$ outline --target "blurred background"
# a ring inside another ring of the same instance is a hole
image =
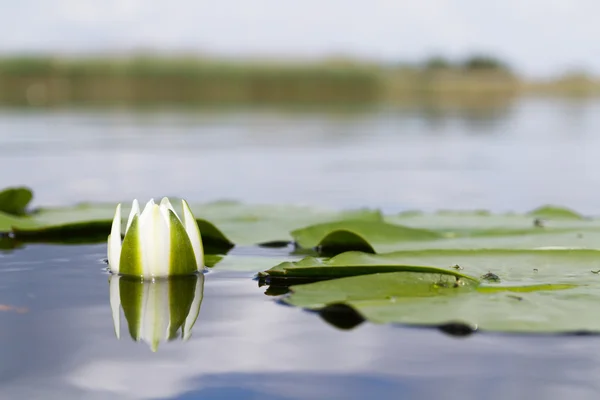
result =
[[[330,1],[233,0],[215,1],[65,0],[4,3],[0,21],[0,149],[1,186],[29,184],[36,193],[36,203],[46,205],[178,195],[196,202],[229,199],[258,203],[301,203],[339,208],[382,207],[385,211],[484,208],[496,211],[524,211],[548,203],[570,206],[588,214],[600,211],[596,197],[600,119],[600,61],[595,19],[600,5],[590,0],[565,1],[509,0],[497,5],[470,0],[427,0],[416,2],[385,0]]]

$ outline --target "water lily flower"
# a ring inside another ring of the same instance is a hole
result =
[[[148,344],[153,352],[157,351],[158,347],[161,342],[174,340],[180,337],[185,341],[191,337],[192,329],[198,318],[203,298],[204,274],[182,276],[141,281],[130,277],[115,275],[109,277],[110,302],[116,336],[120,340],[120,308],[122,308],[128,327],[129,334],[134,341],[142,341]]]
[[[124,275],[130,275],[147,278],[180,275],[187,275],[204,269],[203,247],[199,227],[186,201],[182,199],[182,219],[178,216],[170,202],[167,198],[163,198],[159,206],[151,199],[140,214],[140,208],[137,200],[133,201],[126,227],[123,241],[121,241],[121,204],[117,205],[110,235],[108,237],[108,261],[112,272]]]

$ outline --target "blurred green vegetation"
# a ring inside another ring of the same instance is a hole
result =
[[[177,104],[351,104],[397,103],[442,104],[485,106],[507,103],[520,94],[535,93],[550,95],[594,95],[600,93],[600,84],[580,72],[553,81],[539,82],[526,82],[513,73],[508,65],[497,59],[483,55],[476,55],[455,63],[443,57],[433,57],[417,65],[378,65],[360,61],[340,59],[328,59],[313,63],[253,61],[228,61],[187,57],[136,56],[117,58],[10,57],[0,58],[0,105],[58,106],[63,105],[138,105],[162,103]]]
[[[376,101],[381,92],[379,76],[371,67],[359,65],[343,66],[320,64],[309,64],[301,65],[212,61],[182,58],[133,57],[125,59],[103,59],[13,58],[0,60],[0,103],[9,104],[55,105],[61,104],[139,104],[160,102],[169,103],[283,103],[328,102],[358,103]]]
[[[506,73],[510,73],[510,67],[502,61],[494,57],[482,54],[480,55],[476,54],[458,62],[454,62],[442,56],[434,56],[425,60],[422,66],[423,69],[431,71],[432,70],[455,70],[453,71],[462,70],[463,72],[484,71],[493,71]]]

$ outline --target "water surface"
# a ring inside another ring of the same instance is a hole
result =
[[[225,198],[262,203],[295,203],[325,205],[337,208],[376,206],[391,212],[404,209],[471,208],[525,211],[545,203],[560,203],[591,214],[600,212],[600,200],[594,189],[600,184],[600,159],[597,155],[600,148],[600,102],[526,99],[503,108],[490,110],[371,109],[361,110],[244,110],[185,112],[158,109],[135,113],[127,110],[81,111],[66,110],[44,111],[0,111],[0,168],[8,173],[2,175],[1,184],[27,184],[36,189],[36,204],[66,204],[86,200],[118,201],[129,198],[176,194],[198,202]]]
[[[529,99],[502,110],[483,113],[457,110],[385,109],[345,112],[263,110],[197,113],[161,110],[151,112],[68,110],[42,111],[5,110],[0,113],[0,186],[27,184],[35,190],[37,205],[68,204],[86,200],[114,201],[174,194],[196,202],[227,198],[260,203],[300,203],[344,208],[370,206],[393,212],[406,209],[475,208],[525,211],[544,203],[559,203],[587,213],[600,213],[597,188],[600,166],[600,104]],[[253,273],[221,271],[217,268],[206,275],[201,309],[190,340],[161,343],[156,353],[144,342],[133,342],[127,331],[127,321],[121,316],[121,339],[115,336],[105,264],[105,244],[78,246],[31,245],[0,255],[0,398],[179,399],[397,399],[461,398],[466,399],[595,399],[600,391],[600,337],[477,335],[454,337],[437,330],[363,324],[348,330],[337,328],[316,314],[277,304],[252,278]],[[233,254],[247,254],[258,250],[236,248]]]

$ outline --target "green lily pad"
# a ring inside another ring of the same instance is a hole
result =
[[[447,275],[455,279],[462,279],[478,282],[478,279],[462,273],[454,269],[425,266],[417,264],[413,264],[391,259],[384,256],[351,251],[336,256],[330,259],[323,259],[312,257],[307,257],[297,262],[284,262],[257,275],[262,278],[268,278],[272,281],[279,279],[290,279],[307,278],[314,280],[333,279],[343,277],[378,273],[383,272],[415,272],[442,275]]]
[[[533,213],[540,212],[548,217],[542,221],[530,214],[525,215],[509,214],[496,215],[488,212],[445,211],[429,214],[415,212],[403,213],[384,217],[385,221],[344,221],[318,224],[295,230],[291,234],[299,245],[304,248],[317,248],[321,255],[334,255],[345,251],[356,250],[371,253],[385,253],[408,249],[435,249],[453,248],[472,249],[503,248],[507,249],[516,248],[533,249],[553,246],[583,248],[598,248],[600,241],[600,220],[596,219],[574,217],[568,209],[544,207]]]
[[[12,229],[12,235],[15,240],[23,242],[36,243],[75,244],[96,243],[106,241],[108,236],[106,232],[110,233],[111,225],[111,221],[88,221],[90,222],[70,223],[62,225],[22,228],[18,228],[24,224],[18,223],[11,225]]]
[[[247,205],[235,202],[224,201],[190,206],[198,221],[203,240],[209,248],[228,249],[234,245],[252,245],[265,242],[281,241],[288,242],[292,240],[289,231],[306,223],[328,220],[359,219],[373,221],[382,221],[381,211],[365,209],[339,212],[306,207],[255,205]],[[116,204],[100,203],[96,204],[82,203],[71,207],[41,208],[26,216],[17,218],[10,215],[0,214],[0,231],[12,231],[21,236],[22,240],[39,241],[70,242],[92,241],[108,235]],[[122,215],[124,224],[129,212],[129,204],[123,204]]]
[[[425,242],[397,243],[392,246],[385,247],[386,252],[391,252],[403,250],[425,250],[448,249],[530,249],[534,250],[539,249],[596,249],[600,248],[600,230],[593,228],[588,229],[576,229],[558,230],[541,234],[536,233],[522,234],[504,234],[481,236],[471,236],[455,237],[449,238],[435,242]]]
[[[583,216],[573,210],[563,207],[548,205],[537,208],[527,214],[539,218],[555,219],[572,220],[582,220],[585,218]]]
[[[106,240],[111,228],[112,220],[104,220],[75,222],[58,225],[43,226],[37,225],[35,220],[25,220],[11,219],[10,226],[15,240],[25,242],[31,242],[65,244],[99,243]],[[234,246],[230,240],[210,222],[203,220],[197,220],[202,236],[205,252],[210,253],[219,253],[226,252]],[[24,229],[19,226],[26,226]]]
[[[12,215],[24,215],[26,212],[26,208],[32,199],[33,197],[32,191],[28,188],[24,187],[16,187],[12,188],[7,188],[1,191],[0,192],[0,212]]]
[[[235,244],[243,246],[260,244],[266,247],[284,247],[293,240],[297,244],[296,254],[334,255],[351,250],[373,253],[387,253],[402,250],[450,249],[530,249],[554,247],[598,249],[600,241],[600,219],[585,218],[573,211],[562,207],[545,206],[524,215],[510,214],[497,215],[482,211],[465,212],[443,211],[431,214],[412,212],[383,216],[379,210],[366,209],[347,211],[340,211],[298,206],[251,205],[228,201],[192,205],[192,209],[198,220],[207,252],[224,253]],[[30,191],[22,187],[5,191],[4,209],[11,213],[0,211],[0,232],[13,232],[17,240],[63,243],[77,243],[103,241],[108,234],[115,204],[101,203],[83,203],[70,207],[42,208],[23,215]],[[123,221],[128,216],[128,205],[124,202]]]
[[[562,208],[552,207],[554,208],[543,207],[524,215],[512,213],[502,214],[495,214],[480,212],[470,212],[466,211],[452,212],[447,211],[430,214],[418,213],[402,213],[385,217],[386,222],[433,230],[440,233],[446,238],[470,237],[517,236],[566,232],[572,232],[592,230],[600,230],[600,220],[589,218],[578,217],[564,218],[572,211]],[[545,217],[540,222],[541,214]]]
[[[0,232],[11,232],[13,227],[31,228],[35,228],[38,226],[35,221],[28,217],[22,217],[16,216],[2,212],[0,212]]]
[[[379,210],[366,209],[343,211],[336,211],[311,207],[271,205],[246,205],[235,202],[216,202],[203,205],[193,205],[192,210],[196,216],[202,216],[213,222],[236,244],[247,245],[280,241],[291,241],[293,237],[290,232],[304,225],[320,223],[324,221],[333,221],[356,220],[373,222],[382,221],[383,217]]]
[[[291,234],[298,245],[304,248],[319,247],[322,252],[332,254],[337,254],[345,251],[354,250],[371,253],[380,252],[387,248],[392,247],[400,243],[410,243],[416,241],[434,241],[442,238],[442,234],[429,230],[396,225],[380,221],[348,220],[313,225],[292,231]]]
[[[509,332],[543,332],[550,333],[583,331],[600,332],[600,320],[597,316],[597,305],[600,301],[600,276],[591,272],[600,265],[600,251],[589,250],[450,250],[406,251],[382,255],[346,253],[335,258],[343,257],[348,265],[354,260],[376,266],[405,264],[414,266],[415,270],[361,275],[300,285],[290,286],[291,294],[282,300],[290,305],[318,310],[340,304],[353,308],[365,319],[375,323],[394,323],[437,326],[457,322],[486,330]],[[431,273],[424,269],[418,274],[418,265],[433,266],[428,268],[450,268],[473,277],[480,277],[491,272],[501,278],[500,284],[474,279],[460,279],[460,285],[452,285],[452,277],[448,274]],[[324,261],[304,260],[304,275],[308,268],[321,269]],[[288,275],[295,275],[294,270],[283,265],[274,268]]]
[[[214,225],[210,222],[202,219],[196,219],[200,231],[204,249],[205,252],[214,252],[218,253],[225,252],[233,247],[234,243],[230,240]]]
[[[465,279],[466,284],[457,284],[456,278],[449,274],[431,272],[426,269],[419,271],[416,267],[414,271],[403,271],[371,274],[323,281],[291,287],[292,295],[283,299],[287,304],[312,309],[319,309],[331,304],[346,303],[350,304],[354,302],[367,301],[375,299],[392,300],[398,297],[414,298],[454,296],[458,293],[465,291],[470,292],[477,284],[477,280]]]

